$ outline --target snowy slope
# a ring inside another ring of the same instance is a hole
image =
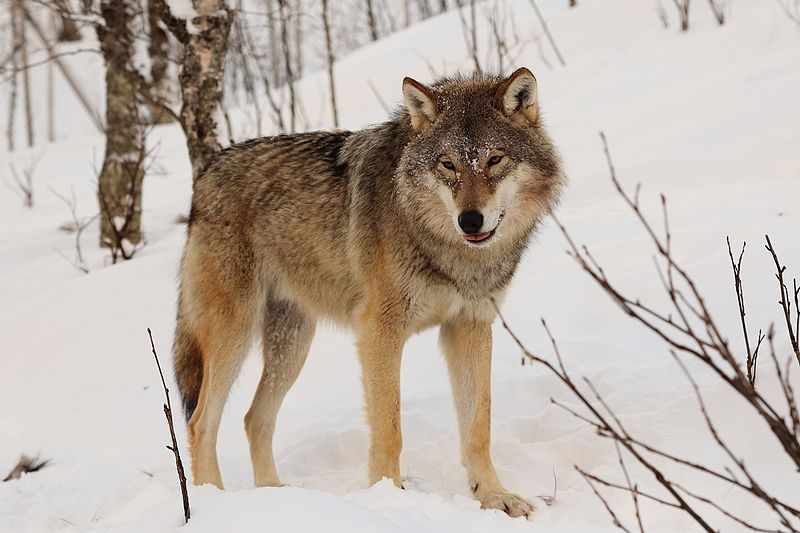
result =
[[[559,216],[579,241],[587,243],[612,277],[633,294],[661,301],[648,241],[610,185],[597,131],[606,131],[620,178],[630,186],[642,181],[642,201],[655,218],[659,192],[668,194],[676,255],[701,285],[726,334],[736,342],[740,333],[723,238],[749,242],[744,279],[752,328],[779,319],[770,263],[760,244],[769,232],[784,261],[800,272],[800,209],[800,32],[773,1],[731,0],[729,23],[719,28],[702,2],[698,4],[689,34],[662,30],[651,2],[636,0],[583,0],[575,10],[561,2],[540,2],[568,64],[548,69],[533,44],[519,57],[537,76],[545,119],[563,154],[570,182]],[[177,265],[185,230],[173,220],[187,209],[191,190],[189,166],[180,132],[174,125],[160,128],[153,134],[163,175],[149,176],[144,189],[146,245],[133,261],[111,266],[96,247],[97,225],[87,231],[82,242],[91,274],[80,274],[54,250],[71,255],[74,237],[56,229],[70,218],[67,209],[46,187],[66,193],[74,186],[81,216],[95,213],[92,163],[101,160],[102,140],[82,126],[75,137],[46,146],[36,172],[36,207],[27,209],[5,188],[0,198],[0,473],[12,468],[20,452],[39,452],[53,463],[40,472],[0,486],[0,531],[173,531],[182,526],[179,494],[161,410],[162,396],[144,328],[152,327],[162,362],[168,366],[174,319]],[[613,448],[584,425],[550,403],[551,396],[572,404],[569,394],[542,368],[520,365],[519,350],[500,327],[495,327],[493,457],[507,488],[533,499],[538,509],[531,522],[483,510],[468,497],[446,371],[432,330],[413,338],[406,347],[402,380],[404,446],[401,467],[408,491],[385,484],[366,487],[367,428],[363,420],[358,362],[349,333],[320,327],[307,365],[280,412],[275,445],[279,473],[289,489],[254,489],[242,420],[261,372],[256,347],[231,395],[220,432],[219,456],[228,491],[191,487],[193,518],[186,531],[613,531],[609,517],[572,466],[617,479],[620,473]],[[700,419],[690,387],[660,343],[628,321],[564,254],[565,241],[549,223],[525,258],[503,311],[533,352],[552,353],[537,319],[545,315],[572,372],[590,377],[631,430],[648,442],[710,462],[722,462]],[[386,116],[366,81],[371,80],[387,102],[398,102],[403,75],[429,82],[428,62],[443,73],[469,66],[456,13],[436,17],[343,58],[336,67],[343,127],[357,128]],[[800,506],[796,475],[780,458],[758,422],[744,418],[728,392],[700,372],[706,399],[738,453],[754,458],[765,482]],[[324,78],[319,74],[306,79],[300,89],[313,127],[329,127]],[[647,531],[692,531],[692,524],[680,515],[645,504]],[[756,521],[766,510],[746,508],[727,487],[709,487],[721,500]],[[527,0],[512,2],[518,29],[538,28]],[[630,521],[628,496],[609,494],[609,500]],[[0,171],[33,155],[2,153]],[[554,474],[559,483],[555,504],[549,507],[539,497],[552,494]],[[642,490],[655,487],[648,475],[633,469]],[[760,380],[766,390],[772,377],[765,363]],[[722,531],[737,530],[721,520]]]

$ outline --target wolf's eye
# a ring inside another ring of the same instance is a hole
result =
[[[455,170],[455,166],[452,162],[447,160],[443,160],[441,163],[444,168],[448,170],[453,171]]]
[[[489,167],[494,166],[498,164],[502,161],[503,157],[502,155],[496,155],[491,157],[488,161],[488,165]]]

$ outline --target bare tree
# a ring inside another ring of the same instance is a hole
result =
[[[169,41],[168,34],[160,18],[157,1],[153,0],[147,0],[147,7],[148,53],[150,61],[150,89],[154,98],[165,101],[169,95],[169,88],[170,82],[168,74],[169,60]],[[150,103],[152,124],[158,124],[172,121],[172,116],[164,110],[164,106]]]
[[[9,61],[11,65],[11,76],[9,84],[8,119],[6,134],[7,138],[7,143],[9,151],[14,151],[15,147],[15,125],[17,94],[18,85],[17,72],[18,74],[17,53],[20,41],[19,30],[20,19],[18,10],[15,2],[10,5],[10,23],[11,51],[9,55]]]
[[[476,9],[475,0],[470,0],[469,8],[470,14],[470,20],[468,24],[463,9],[459,6],[458,13],[461,26],[467,48],[468,53],[473,63],[473,67],[476,73],[480,74],[483,70],[481,66],[478,49],[477,30]]]
[[[132,251],[142,239],[141,224],[141,195],[144,172],[143,166],[144,140],[137,92],[129,74],[132,69],[134,50],[134,37],[132,29],[136,7],[131,0],[101,0],[100,7],[103,23],[95,25],[106,68],[106,145],[104,158],[98,181],[98,198],[101,209],[100,245],[111,249],[113,262],[119,257],[127,259],[132,256]]]
[[[25,7],[21,0],[14,0],[15,8],[15,12],[17,19],[17,35],[19,40],[16,46],[20,49],[25,115],[26,130],[28,146],[32,147],[34,143],[34,137],[30,82],[29,72],[28,45],[26,31],[26,26]]]
[[[12,178],[12,189],[22,200],[25,207],[31,208],[34,204],[34,177],[35,169],[41,156],[32,160],[20,171],[13,163],[9,163],[9,168]]]
[[[334,127],[339,127],[338,113],[336,101],[336,95],[334,73],[334,66],[335,58],[333,52],[328,10],[328,0],[322,0],[322,23],[325,36],[326,50],[327,68],[328,74],[331,109]]]
[[[289,132],[292,133],[296,131],[297,109],[297,103],[295,91],[295,78],[292,66],[289,31],[288,28],[289,25],[288,0],[278,0],[281,39],[281,43],[283,54],[283,59],[285,70],[285,76],[289,94],[290,117]]]
[[[278,25],[278,18],[275,13],[280,10],[276,5],[276,0],[266,0],[267,10],[267,21],[268,37],[266,58],[268,59],[272,78],[272,85],[277,86],[282,83],[284,72],[281,63],[280,43]]]
[[[228,49],[228,37],[235,15],[224,0],[191,0],[197,15],[191,21],[192,31],[187,30],[187,21],[174,16],[165,0],[151,0],[157,4],[156,8],[162,21],[172,34],[183,46],[179,79],[181,89],[182,107],[180,113],[180,122],[187,139],[187,145],[195,179],[201,174],[213,156],[221,147],[218,137],[216,116],[222,108],[224,67]]]
[[[370,33],[370,37],[372,41],[376,41],[379,38],[377,26],[377,20],[375,14],[373,3],[373,0],[365,0],[365,4],[368,24],[368,26]]]
[[[303,46],[303,9],[302,0],[295,0],[293,18],[294,16],[294,42],[295,58],[294,79],[300,79],[303,74],[303,56],[302,52]]]

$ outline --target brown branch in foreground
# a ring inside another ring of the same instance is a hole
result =
[[[758,353],[765,337],[759,329],[757,343],[754,349],[751,348],[746,322],[745,302],[741,277],[742,261],[746,246],[746,242],[743,242],[741,251],[736,261],[731,246],[730,238],[726,237],[728,251],[734,278],[734,285],[746,350],[746,367],[748,380],[752,386],[755,386]]]
[[[793,279],[793,286],[791,292],[788,288],[784,276],[786,267],[780,263],[776,252],[768,235],[766,235],[766,248],[770,253],[776,266],[776,277],[778,281],[781,298],[779,302],[781,306],[786,323],[788,334],[792,348],[799,365],[800,363],[800,341],[797,336],[800,332],[800,288],[797,283],[797,278]],[[792,313],[792,302],[794,302],[795,312],[796,316],[793,324]]]
[[[800,419],[789,375],[790,367],[796,357],[790,357],[784,371],[775,354],[772,327],[766,336],[759,333],[759,342],[752,351],[746,338],[749,362],[754,367],[753,359],[765,337],[789,416],[779,412],[754,386],[712,316],[699,289],[687,272],[674,258],[665,200],[662,194],[663,233],[654,229],[641,208],[638,186],[633,194],[626,191],[618,180],[605,136],[600,133],[612,183],[654,245],[659,278],[669,303],[669,309],[664,311],[624,294],[610,278],[586,246],[578,246],[554,214],[553,218],[569,245],[568,253],[623,311],[637,323],[660,338],[686,374],[698,400],[698,409],[715,444],[726,463],[719,466],[707,466],[651,445],[631,434],[590,380],[584,378],[582,385],[567,371],[555,340],[546,323],[542,323],[555,355],[554,362],[531,353],[513,332],[495,305],[500,322],[528,360],[544,366],[566,386],[581,404],[582,412],[553,399],[553,403],[589,425],[602,437],[610,440],[651,474],[665,494],[643,493],[629,475],[620,453],[620,464],[624,478],[624,483],[613,483],[579,470],[598,496],[617,527],[627,530],[598,489],[598,484],[629,492],[633,498],[639,529],[643,531],[638,506],[640,497],[662,504],[689,515],[705,532],[718,531],[720,527],[711,525],[712,517],[727,518],[748,530],[771,533],[800,531],[800,510],[762,485],[744,459],[732,449],[717,429],[693,376],[678,355],[694,358],[744,400],[741,413],[753,415],[767,424],[769,432],[782,446],[786,458],[800,467]],[[662,459],[666,459],[671,468],[693,471],[710,479],[724,482],[769,510],[770,525],[756,524],[739,515],[741,506],[733,512],[691,486],[682,486],[664,465]],[[800,293],[795,280],[790,290],[784,278],[784,270],[768,238],[767,249],[773,254],[781,295],[781,304],[793,349],[797,352],[796,346],[800,317],[796,314]],[[744,326],[744,302],[740,279],[741,253],[737,262],[729,247],[735,282],[734,288],[740,300],[740,315]]]
[[[166,418],[170,433],[172,445],[166,448],[173,452],[175,459],[177,472],[181,490],[185,522],[187,523],[191,517],[187,486],[187,482],[183,465],[180,455],[175,432],[169,393],[155,347],[151,330],[148,327],[147,330],[152,350],[158,370],[165,394],[166,402],[163,406],[164,413]]]

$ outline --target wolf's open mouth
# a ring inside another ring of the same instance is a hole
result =
[[[470,235],[463,235],[464,239],[472,243],[478,243],[486,241],[492,237],[495,233],[495,230],[491,230],[491,231],[478,234]]]

